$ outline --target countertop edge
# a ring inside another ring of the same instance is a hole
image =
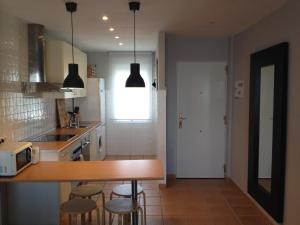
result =
[[[48,133],[54,133],[59,132],[60,129],[68,129],[68,131],[73,131],[76,129],[81,129],[76,132],[80,132],[80,134],[75,134],[75,137],[74,137],[67,141],[60,142],[59,144],[64,145],[61,147],[56,147],[56,149],[53,149],[51,146],[50,148],[51,142],[32,142],[33,147],[34,146],[38,146],[40,149],[40,151],[51,151],[58,152],[58,153],[62,151],[73,144],[77,141],[83,136],[94,129],[95,129],[99,126],[101,126],[104,124],[99,121],[92,121],[88,123],[92,123],[91,125],[85,128],[57,128],[50,132]],[[49,148],[47,147],[42,146],[45,145],[46,145],[49,144]]]

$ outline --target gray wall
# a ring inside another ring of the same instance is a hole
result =
[[[167,97],[167,170],[168,174],[176,174],[176,161],[177,163],[176,154],[177,150],[176,146],[177,142],[177,75],[176,66],[177,62],[190,62],[195,61],[199,62],[210,61],[228,61],[228,52],[229,40],[226,38],[199,38],[181,37],[170,35],[166,35],[166,75]]]
[[[96,76],[100,78],[105,78],[108,76],[109,70],[109,59],[108,52],[98,52],[96,53],[87,53],[87,60],[88,64],[91,64],[96,65]]]
[[[288,95],[287,124],[287,150],[285,190],[284,225],[293,225],[300,224],[300,178],[299,174],[300,168],[300,153],[299,149],[300,139],[300,87],[300,31],[299,27],[300,15],[300,0],[290,0],[285,6],[276,12],[240,34],[234,37],[233,43],[234,59],[234,72],[235,80],[245,80],[245,97],[240,99],[233,99],[232,146],[231,158],[232,166],[231,172],[234,182],[247,193],[248,150],[248,126],[249,104],[249,88],[250,66],[250,54],[259,50],[266,48],[283,41],[288,41],[290,45],[289,58]]]

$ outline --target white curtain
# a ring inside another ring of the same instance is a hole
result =
[[[140,71],[146,86],[145,88],[125,88],[125,83],[130,73],[130,65],[133,61],[133,53],[109,53],[110,71],[108,78],[106,80],[107,86],[107,149],[109,155],[155,155],[154,135],[153,128],[152,92],[153,88],[151,84],[152,83],[153,63],[153,53],[137,53],[137,63],[140,63]]]
[[[153,65],[152,58],[153,57],[152,53],[137,53],[137,63],[140,63],[140,73],[143,78],[145,82],[145,88],[125,88],[125,83],[130,73],[130,65],[133,61],[133,53],[110,53],[110,64],[109,93],[110,98],[109,101],[110,102],[109,106],[110,110],[109,115],[111,120],[123,120],[135,122],[139,121],[148,120],[152,120],[152,88],[151,84],[153,71],[152,70]]]

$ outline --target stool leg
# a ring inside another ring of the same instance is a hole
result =
[[[90,224],[92,220],[92,212],[89,212],[88,215],[88,220]],[[89,196],[88,199],[91,199],[91,196]]]
[[[144,191],[142,191],[143,199],[144,203],[143,201],[144,207],[144,214],[143,212],[144,216],[144,224],[146,225],[146,196]]]
[[[102,191],[101,195],[102,193],[102,224],[105,225],[105,211],[104,207],[105,203],[105,195]]]
[[[100,209],[98,208],[96,208],[97,216],[97,225],[100,225]],[[103,225],[105,225],[104,223]]]
[[[123,215],[118,215],[118,225],[123,225]]]
[[[63,213],[61,211],[59,214],[59,224],[62,224],[63,218]]]
[[[75,225],[79,224],[78,223],[77,218],[78,220],[78,216],[76,214],[75,216],[74,218],[74,216],[73,214],[73,217],[70,217],[72,218],[71,223],[70,225],[73,225],[72,219],[75,218]]]
[[[112,221],[113,223],[112,218],[112,213],[109,212],[109,225],[112,225]]]
[[[130,225],[131,221],[131,217],[130,219],[131,215],[132,214],[125,214],[121,217],[123,217],[123,225]]]
[[[72,225],[72,215],[70,214],[68,214],[69,220],[69,225]],[[74,195],[70,193],[69,195],[69,199],[70,201],[73,197],[74,199]]]
[[[85,225],[85,213],[84,213],[82,214],[81,215],[81,225]]]
[[[140,206],[138,210],[139,212],[140,210],[141,217],[140,215],[141,219],[140,217],[141,223],[141,225],[145,225],[144,221],[145,223],[145,215],[144,217],[145,213],[144,215],[143,210]]]
[[[112,215],[109,211],[109,225],[112,225]],[[113,194],[112,192],[110,195],[110,200],[112,200]]]
[[[68,214],[69,220],[69,225],[72,225],[72,215],[70,214]]]

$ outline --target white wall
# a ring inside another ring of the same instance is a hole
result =
[[[155,144],[157,158],[161,160],[163,166],[164,174],[164,179],[161,183],[167,184],[166,183],[166,179],[167,175],[166,168],[166,90],[158,90],[157,93],[157,107],[156,111],[157,115],[155,131],[156,145]]]
[[[104,78],[108,77],[109,73],[109,61],[108,52],[91,52],[87,54],[87,58],[88,64],[96,65],[96,77],[103,78]]]
[[[245,80],[245,97],[240,99],[235,99],[231,95],[233,101],[232,122],[232,139],[231,137],[232,147],[231,157],[232,165],[231,170],[232,178],[243,191],[247,192],[248,150],[249,90],[250,64],[250,54],[259,50],[266,48],[283,41],[288,41],[290,45],[289,58],[288,97],[287,122],[287,145],[286,150],[287,154],[286,165],[285,192],[284,221],[283,225],[293,225],[300,224],[300,177],[299,173],[300,169],[300,153],[299,149],[300,141],[300,105],[299,101],[300,97],[300,31],[299,27],[300,15],[300,0],[290,0],[285,6],[276,12],[245,31],[235,36],[233,40],[234,64],[234,74],[235,80]]]
[[[157,63],[156,67],[157,77],[156,76],[157,82],[157,87],[160,91],[161,90],[165,89],[165,83],[166,79],[165,77],[166,67],[165,69],[166,63],[166,54],[165,56],[166,50],[166,36],[164,32],[159,32],[158,37],[156,53],[156,57]]]
[[[228,52],[229,40],[226,38],[197,38],[181,37],[170,35],[166,35],[166,76],[167,98],[167,170],[168,174],[176,174],[176,154],[177,150],[176,146],[177,142],[177,114],[176,116],[177,108],[177,75],[176,66],[177,62],[190,62],[221,61],[221,62],[228,61]]]

